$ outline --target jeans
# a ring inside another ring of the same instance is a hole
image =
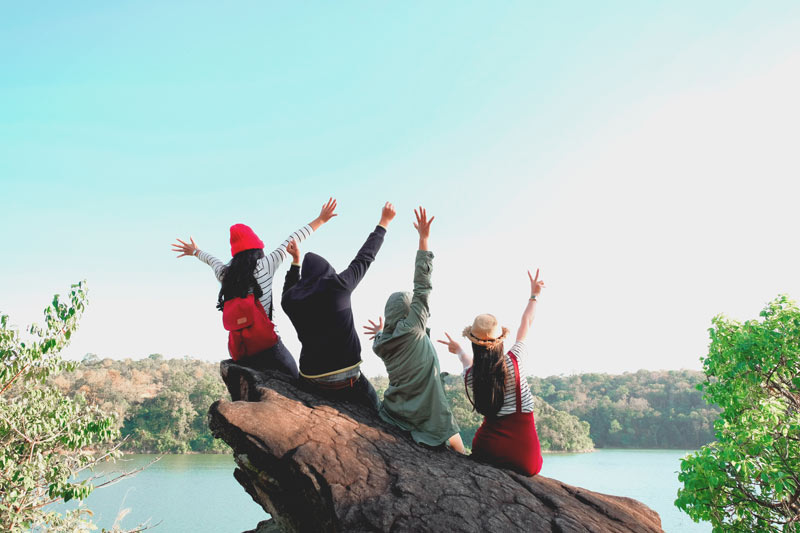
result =
[[[278,370],[296,379],[299,375],[298,369],[295,361],[291,354],[279,338],[277,343],[272,347],[264,351],[249,357],[244,357],[238,360],[237,364],[261,371],[268,370]]]
[[[362,373],[352,386],[337,390],[331,390],[318,387],[312,382],[306,379],[300,379],[301,388],[308,391],[331,400],[346,401],[363,405],[376,412],[379,410],[379,402],[377,394],[375,390],[367,378]]]

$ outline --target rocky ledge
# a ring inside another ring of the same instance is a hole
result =
[[[636,500],[597,493],[541,476],[528,477],[481,463],[445,449],[428,449],[415,444],[407,434],[381,421],[377,415],[360,406],[331,402],[297,388],[291,378],[276,372],[257,372],[224,360],[220,371],[234,401],[214,402],[209,411],[209,425],[215,437],[223,439],[232,448],[237,465],[234,476],[252,498],[271,514],[273,519],[259,524],[256,531],[314,532],[333,531],[364,532],[368,531],[527,532],[662,532],[659,514]]]

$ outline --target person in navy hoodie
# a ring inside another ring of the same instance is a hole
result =
[[[383,208],[379,224],[370,234],[348,267],[338,274],[324,257],[308,252],[303,259],[302,267],[298,266],[299,250],[291,246],[295,260],[286,275],[281,304],[284,311],[293,323],[302,346],[299,361],[301,385],[324,396],[366,405],[378,411],[378,396],[370,383],[361,373],[361,346],[355,326],[351,306],[351,295],[368,270],[382,244],[388,225],[395,216],[395,209],[388,201]]]

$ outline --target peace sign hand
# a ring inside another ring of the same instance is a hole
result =
[[[541,291],[545,286],[543,281],[538,279],[539,275],[539,269],[537,268],[535,277],[531,275],[530,269],[528,273],[531,284],[531,296],[538,296],[541,292]]]
[[[190,243],[187,243],[179,239],[175,239],[179,242],[172,244],[173,248],[172,251],[177,252],[183,252],[176,257],[179,258],[185,256],[190,256],[194,255],[198,250],[198,248],[192,237],[190,237]]]
[[[365,330],[364,333],[366,335],[371,335],[368,340],[372,340],[383,330],[383,320],[380,316],[378,325],[371,320],[368,321],[370,325],[365,325],[363,326]]]
[[[442,344],[447,345],[449,352],[453,354],[460,354],[462,351],[462,349],[458,342],[457,342],[450,337],[449,334],[445,332],[448,340],[447,341],[443,340],[437,340],[437,342]]]

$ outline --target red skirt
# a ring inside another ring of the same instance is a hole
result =
[[[485,418],[482,424],[477,431],[472,442],[472,454],[478,459],[503,467],[509,468],[528,476],[536,475],[541,471],[543,461],[538,436],[536,431],[533,413],[514,413],[509,415],[496,418]]]

